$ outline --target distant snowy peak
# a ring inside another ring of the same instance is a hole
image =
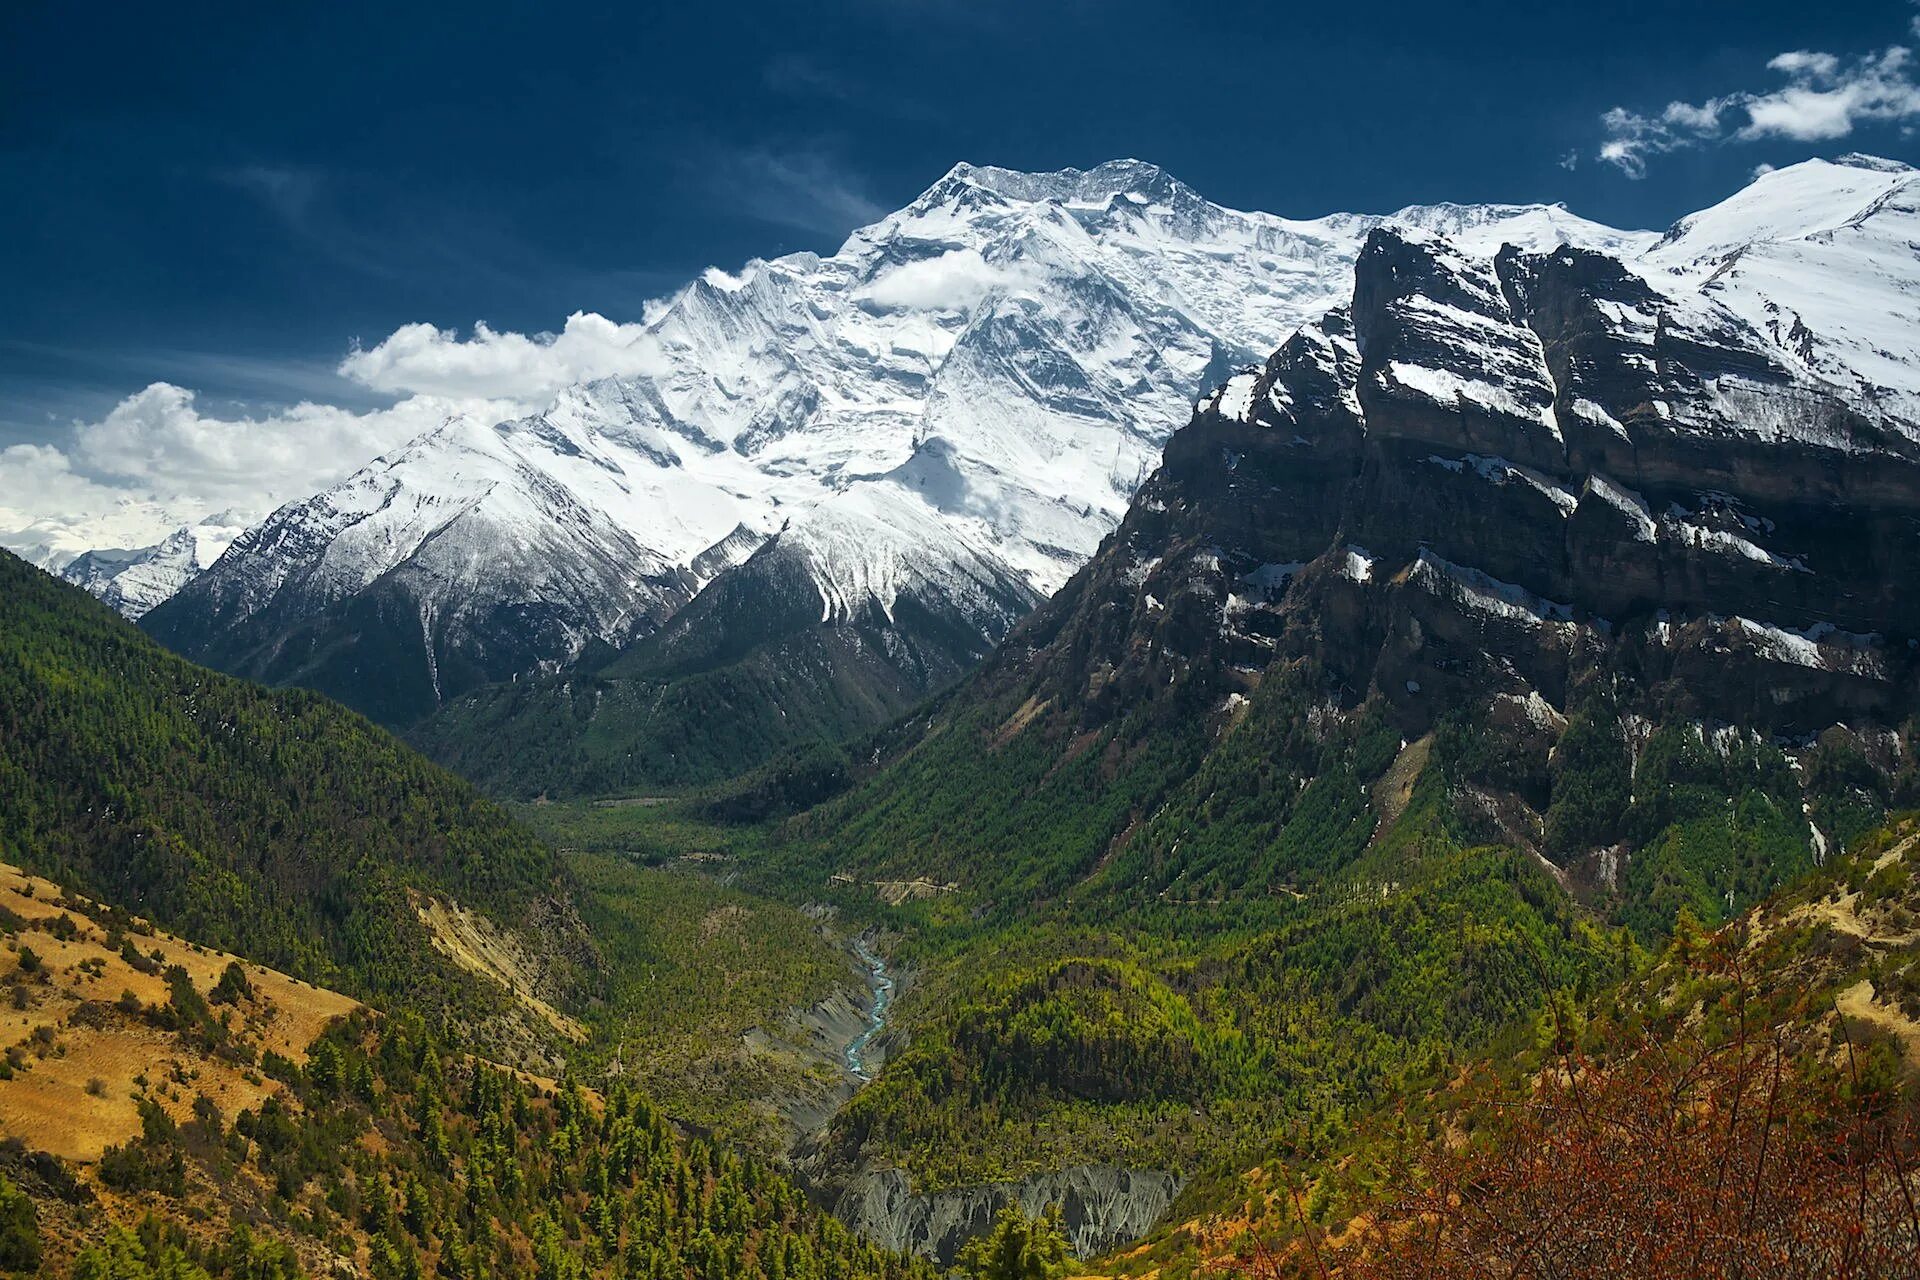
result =
[[[1465,251],[1490,258],[1507,245],[1536,254],[1564,245],[1621,256],[1642,252],[1660,239],[1656,232],[1619,230],[1572,214],[1564,205],[1463,205],[1445,203],[1410,207],[1378,221],[1446,237]]]
[[[1641,260],[1651,279],[1665,290],[1692,290],[1715,300],[1769,336],[1808,369],[1827,379],[1849,384],[1862,401],[1909,422],[1920,422],[1920,253],[1920,171],[1895,161],[1851,154],[1833,162],[1814,160],[1767,173],[1723,202],[1677,222]]]
[[[155,545],[134,549],[98,549],[81,554],[58,568],[59,577],[82,587],[130,619],[138,619],[179,590],[218,559],[244,529],[244,525],[230,514],[219,514],[195,525],[183,526]]]
[[[1839,229],[1867,214],[1877,202],[1920,177],[1920,172],[1900,162],[1851,154],[1834,161],[1812,160],[1760,174],[1747,186],[1714,206],[1679,219],[1658,241],[1647,257],[1669,268],[1693,268],[1756,244],[1798,239]]]
[[[937,204],[957,190],[968,188],[989,192],[1010,201],[1025,203],[1050,203],[1100,206],[1119,196],[1137,197],[1141,201],[1187,199],[1198,201],[1202,198],[1158,166],[1136,159],[1108,161],[1088,170],[1070,168],[1049,172],[1030,172],[960,162],[908,208]]]

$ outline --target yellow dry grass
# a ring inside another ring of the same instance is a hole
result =
[[[188,1117],[195,1097],[205,1095],[230,1115],[244,1107],[255,1107],[280,1085],[239,1064],[206,1055],[119,1004],[126,992],[142,1007],[165,1006],[170,998],[163,970],[178,964],[205,995],[237,957],[200,948],[159,930],[127,935],[141,955],[155,957],[154,973],[143,972],[106,945],[107,930],[95,916],[96,906],[7,864],[0,864],[0,905],[26,922],[0,953],[0,982],[23,993],[25,1008],[0,999],[0,1050],[17,1063],[12,1078],[0,1082],[0,1135],[76,1162],[95,1162],[106,1147],[126,1142],[141,1129],[135,1096],[144,1090],[177,1118]],[[236,1038],[260,1054],[269,1050],[303,1063],[309,1044],[334,1020],[359,1007],[352,999],[242,960],[254,994],[225,1009]],[[56,936],[56,922],[64,915],[77,927],[70,939]],[[21,948],[40,958],[37,973],[23,972]]]

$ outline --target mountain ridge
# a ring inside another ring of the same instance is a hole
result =
[[[1101,552],[961,686],[879,739],[884,766],[819,816],[860,871],[970,878],[989,902],[1091,886],[1176,886],[1247,869],[1208,868],[1213,828],[1243,805],[1208,784],[1208,758],[1299,719],[1321,734],[1379,717],[1407,742],[1467,720],[1492,742],[1470,779],[1489,837],[1543,853],[1565,883],[1591,886],[1657,869],[1616,843],[1615,816],[1586,827],[1555,745],[1575,726],[1629,763],[1662,731],[1695,733],[1711,752],[1778,741],[1815,789],[1843,757],[1868,809],[1909,784],[1919,622],[1905,592],[1920,501],[1920,425],[1826,374],[1724,299],[1712,271],[1682,277],[1588,250],[1504,251],[1490,263],[1414,230],[1378,228],[1358,259],[1352,304],[1297,332],[1265,362],[1204,399]],[[1812,797],[1778,816],[1806,853],[1858,829],[1848,799]],[[1090,810],[1054,834],[1057,808],[1085,788]],[[1289,766],[1306,786],[1327,766],[1298,746]],[[1709,866],[1660,870],[1700,890]]]
[[[1152,464],[1168,427],[1206,383],[1320,309],[1369,217],[1294,221],[1213,206],[1158,168],[1131,162],[1037,176],[960,164],[905,208],[853,233],[835,255],[799,254],[695,278],[655,316],[631,356],[640,372],[576,388],[534,417],[469,434],[487,463],[466,462],[444,426],[318,499],[290,504],[242,537],[231,555],[148,619],[149,629],[184,652],[263,679],[309,683],[398,724],[477,684],[552,672],[590,653],[642,641],[705,584],[684,577],[702,554],[737,531],[794,546],[795,572],[828,600],[847,585],[888,613],[890,573],[874,574],[829,531],[847,522],[826,508],[917,491],[927,510],[871,527],[906,535],[920,580],[979,577],[943,554],[949,544],[993,561],[986,574],[1035,597],[1055,589],[1091,550]],[[1618,235],[1561,213],[1506,205],[1478,215],[1486,225],[1526,220],[1521,236],[1615,240]],[[516,554],[531,535],[544,562],[581,566],[573,589]],[[966,650],[983,653],[1012,620],[996,611],[976,625]],[[402,687],[363,692],[375,666],[408,668]],[[931,690],[911,672],[898,672],[915,695]],[[1464,216],[1456,205],[1432,213],[1449,225]],[[366,496],[391,486],[389,504]]]
[[[147,625],[176,648],[264,679],[309,683],[401,724],[435,713],[418,738],[445,759],[522,794],[700,781],[759,764],[781,749],[864,731],[946,684],[988,652],[1031,605],[1064,582],[1116,521],[1199,389],[1250,385],[1233,370],[1259,366],[1256,333],[1290,331],[1345,302],[1360,246],[1376,229],[1402,227],[1410,240],[1439,235],[1470,260],[1495,261],[1507,244],[1537,252],[1571,244],[1674,297],[1660,323],[1720,323],[1698,319],[1717,305],[1766,338],[1756,358],[1843,385],[1868,418],[1906,422],[1920,404],[1920,381],[1885,355],[1912,336],[1899,334],[1898,303],[1920,276],[1900,255],[1903,228],[1915,218],[1912,173],[1864,162],[1808,162],[1764,177],[1664,234],[1612,232],[1552,206],[1414,206],[1392,215],[1295,220],[1236,213],[1138,161],[1037,175],[959,164],[907,207],[855,232],[837,254],[756,261],[736,275],[710,272],[685,288],[647,334],[659,371],[569,391],[546,414],[470,432],[487,450],[508,446],[498,476],[454,507],[427,504],[439,523],[398,521],[384,508],[336,534],[313,504],[294,504],[245,537],[220,571],[204,575]],[[1479,451],[1535,467],[1558,456],[1554,434],[1586,430],[1586,397],[1553,408],[1567,418],[1531,444],[1511,433]],[[705,700],[748,725],[726,751],[688,754]],[[1486,379],[1397,365],[1436,392],[1472,396]],[[760,602],[818,597],[818,621],[794,604],[779,635],[754,615]],[[736,663],[694,672],[672,655],[732,650]],[[689,638],[696,628],[761,637],[759,648]],[[260,566],[268,527],[303,526]],[[474,735],[541,743],[516,759]],[[443,482],[392,480],[405,504]],[[560,720],[571,726],[557,746],[529,720]],[[910,626],[895,616],[901,584],[911,584]],[[1490,297],[1507,288],[1490,277],[1470,287]],[[1548,378],[1531,373],[1534,400],[1547,395]]]

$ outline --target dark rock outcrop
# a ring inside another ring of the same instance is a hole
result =
[[[1352,311],[1335,312],[1204,402],[1095,561],[1010,641],[1000,660],[1091,728],[1157,700],[1212,707],[1278,661],[1312,658],[1341,702],[1379,696],[1411,737],[1452,707],[1538,694],[1558,716],[1590,682],[1621,690],[1639,711],[1803,738],[1842,721],[1896,725],[1916,707],[1915,637],[1920,637],[1920,428],[1890,415],[1872,416],[1785,356],[1773,342],[1703,296],[1662,293],[1614,259],[1567,247],[1543,256],[1505,250],[1491,266],[1452,251],[1444,241],[1378,229],[1359,258]]]

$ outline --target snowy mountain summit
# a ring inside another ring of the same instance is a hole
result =
[[[231,513],[221,513],[177,530],[153,546],[131,549],[99,548],[82,553],[58,567],[59,576],[84,588],[134,621],[173,595],[213,563],[245,528]]]
[[[1843,162],[1784,169],[1663,237],[1602,227],[1553,206],[1442,205],[1301,221],[1223,208],[1149,163],[1122,161],[1042,174],[960,164],[906,207],[856,232],[831,256],[803,253],[702,274],[661,307],[631,350],[633,374],[574,387],[538,416],[505,423],[449,422],[320,494],[277,510],[145,621],[157,636],[195,657],[260,678],[314,685],[392,723],[406,723],[478,685],[571,668],[627,648],[623,671],[677,678],[804,642],[812,662],[860,666],[868,719],[890,713],[963,670],[1094,553],[1197,400],[1352,295],[1354,263],[1371,230],[1388,223],[1489,263],[1505,244],[1536,253],[1572,244],[1672,277],[1671,288],[1716,294],[1734,312],[1762,309],[1793,360],[1853,370],[1864,398],[1912,395],[1896,367],[1914,328],[1829,304],[1858,270],[1878,272],[1882,310],[1893,311],[1912,281],[1913,173]],[[1811,200],[1822,192],[1821,233],[1768,210]]]

